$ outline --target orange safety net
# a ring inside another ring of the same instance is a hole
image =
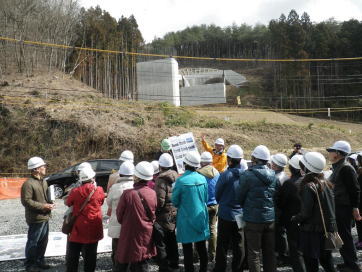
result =
[[[21,194],[21,187],[23,183],[28,179],[26,178],[0,178],[0,200],[7,199],[19,198]]]

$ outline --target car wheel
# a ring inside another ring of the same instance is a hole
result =
[[[62,197],[64,193],[64,189],[61,185],[55,184],[54,185],[54,190],[55,198],[58,199]]]

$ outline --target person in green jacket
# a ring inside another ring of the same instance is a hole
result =
[[[206,246],[206,242],[210,236],[207,205],[208,197],[207,179],[196,171],[200,166],[200,161],[201,159],[199,153],[195,151],[191,151],[184,157],[185,173],[176,180],[175,186],[172,192],[172,202],[178,210],[177,213],[176,224],[177,232],[176,234],[177,242],[182,243],[184,256],[185,272],[194,272],[193,257],[193,242],[200,258],[200,272],[206,272],[207,270],[208,259]]]
[[[25,249],[25,269],[29,272],[33,272],[42,271],[39,269],[49,269],[51,266],[45,263],[44,257],[48,241],[49,227],[48,223],[52,209],[54,208],[54,204],[49,203],[47,192],[48,187],[47,182],[43,180],[46,173],[46,165],[42,158],[36,157],[31,157],[28,162],[28,169],[31,170],[31,177],[23,183],[21,190],[21,200],[22,204],[25,208],[25,213],[26,221],[29,227],[26,246]]]

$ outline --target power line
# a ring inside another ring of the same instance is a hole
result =
[[[25,44],[59,48],[76,50],[94,52],[106,53],[117,54],[121,54],[133,56],[158,57],[167,58],[184,59],[205,60],[218,61],[241,62],[312,62],[335,61],[341,61],[362,60],[362,57],[335,58],[324,58],[302,59],[269,59],[247,58],[222,58],[204,57],[182,56],[178,56],[159,54],[155,54],[132,52],[100,49],[80,47],[50,43],[33,41],[21,40],[16,39],[2,36],[0,36],[0,40],[11,42],[17,42]]]

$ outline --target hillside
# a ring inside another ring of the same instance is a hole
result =
[[[159,142],[166,137],[191,131],[198,140],[204,132],[211,143],[216,137],[223,137],[227,145],[238,144],[242,146],[248,159],[251,149],[259,144],[266,144],[273,152],[280,151],[289,153],[293,143],[300,142],[308,149],[323,150],[336,140],[345,139],[351,142],[353,149],[362,149],[362,143],[359,136],[362,131],[362,125],[309,118],[258,110],[254,110],[223,106],[176,108],[164,103],[145,103],[113,100],[104,98],[97,91],[62,73],[41,73],[28,77],[18,74],[7,75],[2,78],[4,87],[0,87],[0,155],[0,172],[22,173],[26,171],[25,165],[28,158],[35,155],[44,157],[49,163],[49,171],[52,172],[86,159],[95,158],[116,158],[122,149],[130,149],[135,152],[136,160],[153,158],[155,152],[159,151]]]

